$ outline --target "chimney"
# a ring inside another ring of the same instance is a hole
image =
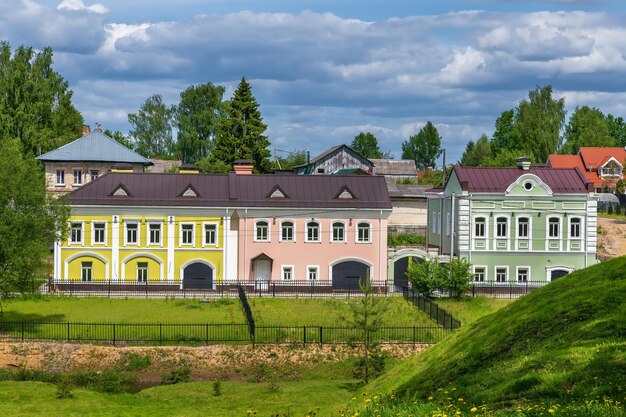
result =
[[[83,124],[82,127],[82,136],[85,136],[90,134],[91,132],[90,126],[87,124]]]
[[[237,160],[233,162],[233,166],[235,174],[240,175],[250,175],[252,174],[253,166],[253,161],[249,160],[241,159],[243,160]]]
[[[530,157],[524,156],[516,159],[517,167],[523,170],[529,170],[531,163]]]

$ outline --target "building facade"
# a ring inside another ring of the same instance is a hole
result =
[[[547,165],[553,168],[580,168],[584,173],[587,179],[592,182],[596,193],[615,192],[618,181],[624,180],[624,171],[623,167],[626,162],[626,150],[621,147],[581,147],[577,155],[563,155],[555,154],[549,155]]]
[[[306,164],[294,167],[294,173],[308,175],[331,175],[340,171],[351,170],[358,170],[363,173],[372,174],[375,165],[369,159],[365,158],[346,145],[339,145],[328,149],[319,155],[312,159]]]
[[[465,258],[471,263],[476,281],[510,282],[551,281],[576,269],[584,268],[596,263],[597,203],[594,196],[594,188],[580,169],[530,168],[530,163],[523,163],[517,168],[477,168],[456,166],[444,189],[428,191],[428,225],[427,242],[428,250],[444,260],[454,257]]]
[[[275,282],[308,280],[341,288],[366,279],[383,286],[386,281],[386,224],[391,208],[384,179],[367,176],[246,175],[233,173],[225,175],[113,173],[98,178],[70,195],[72,212],[67,239],[55,243],[55,282],[150,282],[189,288],[214,288],[217,282]]]

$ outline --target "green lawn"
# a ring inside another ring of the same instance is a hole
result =
[[[482,317],[492,313],[512,303],[515,300],[507,299],[502,299],[480,296],[482,297],[466,298],[462,300],[444,299],[436,299],[435,302],[455,317],[461,321],[462,326],[469,325]]]
[[[133,323],[165,322],[196,323],[244,323],[245,319],[239,300],[235,298],[211,299],[207,302],[197,300],[175,299],[121,299],[87,298],[45,296],[38,298],[14,299],[3,302],[4,314],[2,319],[8,321],[65,321]],[[250,302],[256,323],[260,325],[281,325],[342,326],[341,317],[349,315],[350,305],[357,302],[357,298],[342,299],[264,298],[251,298]],[[435,326],[436,324],[416,308],[412,306],[400,296],[380,298],[385,307],[385,317],[384,322],[386,326]]]
[[[353,380],[322,379],[306,381],[279,382],[277,391],[271,391],[267,383],[235,382],[222,382],[222,396],[214,397],[212,384],[208,382],[185,383],[169,386],[160,386],[148,389],[135,394],[105,394],[83,389],[73,390],[74,398],[64,399],[56,399],[56,385],[38,382],[0,382],[0,413],[3,417],[22,416],[95,416],[99,417],[128,416],[183,416],[188,417],[197,416],[224,417],[253,415],[264,416],[276,415],[303,416],[313,409],[319,417],[332,415],[337,408],[348,402],[353,395]]]

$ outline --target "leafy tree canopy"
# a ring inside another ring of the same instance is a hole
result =
[[[518,144],[514,142],[516,138],[514,136],[514,127],[515,111],[512,109],[503,112],[496,120],[495,125],[495,131],[494,131],[491,143],[493,153],[497,153],[501,149],[518,148]]]
[[[208,157],[213,142],[216,136],[218,125],[225,115],[223,101],[224,87],[207,83],[196,86],[191,86],[181,93],[179,104],[175,113],[176,126],[178,130],[178,153],[184,163],[194,163],[204,157]]]
[[[586,106],[576,107],[565,129],[565,133],[564,137],[565,141],[562,151],[569,154],[577,154],[581,146],[597,147],[614,146],[616,141],[610,134],[609,128],[607,120],[603,114],[599,109]]]
[[[350,146],[353,150],[362,156],[366,158],[382,158],[383,154],[379,148],[377,140],[375,136],[370,132],[360,132],[353,140]]]
[[[165,104],[161,95],[155,94],[148,98],[142,105],[137,113],[132,113],[128,115],[128,120],[132,127],[129,134],[135,144],[134,149],[139,153],[145,157],[161,157],[166,158],[172,155],[174,151],[174,142],[172,132],[172,123],[175,107],[169,107]]]
[[[12,55],[9,43],[0,41],[0,144],[10,138],[16,138],[20,140],[25,155],[37,155],[47,152],[74,140],[80,136],[83,119],[72,103],[72,93],[63,77],[52,69],[53,50],[47,47],[40,52],[35,52],[31,47],[19,46]]]
[[[484,159],[480,166],[489,167],[513,167],[517,165],[517,158],[528,156],[526,151],[517,149],[509,150],[511,149],[503,149],[496,154],[492,154],[491,157]]]
[[[490,159],[492,154],[491,145],[488,137],[483,134],[475,143],[471,141],[467,144],[466,149],[460,161],[461,165],[466,166],[479,166],[483,164],[486,160]]]
[[[124,135],[121,131],[116,131],[112,132],[111,130],[107,129],[103,132],[103,133],[108,136],[115,140],[121,144],[132,150],[135,150],[135,144],[132,139],[128,136]]]
[[[606,121],[609,134],[613,140],[615,144],[615,146],[626,147],[626,124],[622,117],[616,117],[609,113],[606,117]]]
[[[411,136],[408,140],[402,143],[402,158],[414,160],[418,169],[422,170],[435,167],[436,161],[442,152],[441,147],[441,137],[435,127],[429,120],[424,127],[415,135]]]
[[[255,172],[265,173],[269,171],[271,166],[269,159],[270,153],[269,148],[270,142],[264,134],[267,127],[263,122],[257,101],[252,93],[250,84],[243,77],[232,98],[225,106],[225,116],[219,121],[215,143],[211,150],[210,161],[219,160],[229,165],[239,159],[248,159],[253,161]]]
[[[46,258],[50,253],[50,245],[58,237],[62,236],[66,227],[70,209],[65,203],[65,197],[57,198],[49,196],[46,191],[44,174],[37,162],[32,156],[23,156],[20,141],[16,138],[6,138],[0,150],[0,179],[3,185],[0,189],[0,298],[11,292],[23,292],[34,289],[34,283],[39,279],[47,278]]]
[[[272,169],[274,170],[291,171],[296,166],[305,164],[307,160],[307,154],[305,150],[296,150],[298,151],[291,152],[285,157],[276,157],[272,162]]]

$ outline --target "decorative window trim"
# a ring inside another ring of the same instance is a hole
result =
[[[547,215],[545,222],[545,251],[550,251],[550,242],[558,241],[558,250],[560,251],[562,250],[563,226],[563,220],[562,216],[558,215]],[[554,219],[558,220],[558,236],[550,236],[550,220]]]
[[[64,186],[66,185],[65,180],[65,169],[56,169],[55,172],[55,186]],[[59,174],[61,174],[62,180],[62,182],[59,182]]]
[[[472,246],[472,250],[480,251],[484,251],[489,250],[490,241],[489,236],[490,224],[488,215],[480,214],[473,217],[470,230]],[[476,221],[483,218],[484,222],[484,236],[476,236]],[[476,248],[476,240],[480,240],[485,242],[485,246],[480,248]]]
[[[508,239],[510,235],[510,219],[508,216],[498,215],[494,217],[494,239]],[[499,219],[504,219],[506,220],[505,225],[505,232],[504,236],[498,234]]]
[[[280,221],[280,225],[279,236],[278,235],[279,242],[296,242],[296,223],[294,220],[290,219],[285,219]],[[292,225],[292,239],[290,240],[283,239],[283,228],[285,223],[291,223]]]
[[[494,268],[494,283],[508,283],[509,281],[509,266],[507,265],[495,265]],[[504,269],[505,271],[505,280],[503,281],[497,281],[498,273],[499,268],[500,269]]]
[[[281,278],[280,276],[281,281],[290,282],[296,281],[295,280],[295,267],[292,265],[281,265]],[[286,269],[290,269],[290,273],[291,277],[289,279],[285,279],[285,271]]]
[[[568,219],[568,239],[571,240],[582,240],[583,233],[584,227],[584,220],[582,217],[578,216],[573,216]],[[571,233],[572,221],[575,220],[579,220],[579,236],[577,237],[573,237]]]
[[[147,246],[163,246],[163,235],[164,231],[163,224],[163,220],[148,220],[147,223],[147,229],[146,242]],[[151,225],[155,225],[153,224],[158,224],[160,229],[159,236],[159,242],[155,243],[151,243]]]
[[[307,265],[306,268],[306,277],[307,281],[312,282],[320,282],[321,279],[320,274],[320,266],[318,265]],[[316,278],[311,280],[310,275],[310,270],[315,268],[316,272]]]
[[[93,262],[91,261],[81,261],[81,282],[92,282],[93,280]],[[89,279],[85,279],[85,272],[87,272],[88,270],[88,274],[87,274]],[[85,265],[88,264],[90,265]]]
[[[146,282],[147,283],[149,279],[149,262],[136,262],[136,280],[138,283],[142,283]],[[140,272],[141,270],[143,276],[143,271],[145,271],[145,277],[140,276]],[[144,263],[146,267],[143,267]],[[140,265],[141,263],[142,265],[141,267]]]
[[[254,242],[271,242],[271,223],[272,222],[267,219],[259,219],[254,222]],[[259,239],[257,227],[259,223],[264,222],[265,222],[267,225],[267,239]]]
[[[203,222],[202,229],[202,246],[205,247],[209,246],[212,247],[218,247],[219,245],[219,226],[218,222]],[[206,238],[206,227],[211,225],[216,227],[215,228],[215,242],[213,243],[207,243]]]
[[[305,243],[318,243],[322,242],[322,229],[321,224],[319,221],[315,220],[307,220],[305,224],[305,231],[304,238]],[[313,223],[317,224],[318,232],[317,240],[309,240],[309,224],[310,224]]]
[[[370,221],[364,220],[358,220],[357,222],[356,220],[355,235],[355,243],[360,244],[371,244],[372,242],[372,224]],[[359,225],[361,225],[362,224],[367,224],[368,226],[368,240],[366,241],[361,241],[359,238]]]
[[[527,215],[521,215],[515,218],[515,238],[519,240],[532,240],[532,217]],[[528,220],[527,226],[528,224],[527,236],[525,237],[519,236],[519,228],[520,220],[524,219]]]
[[[473,265],[472,268],[472,273],[473,277],[472,282],[487,282],[488,280],[488,266],[486,265]],[[475,279],[476,269],[482,269],[484,273],[484,277],[483,281],[476,281]]]
[[[99,245],[106,246],[107,242],[108,233],[107,232],[107,225],[106,221],[101,221],[97,220],[99,221],[92,221],[91,224],[91,244],[95,246],[95,245]],[[96,238],[95,240],[96,234],[96,225],[104,225],[104,237],[103,242],[96,242]]]
[[[195,246],[196,238],[196,226],[195,222],[181,222],[179,225],[179,246],[183,247],[184,246],[193,247]],[[192,226],[191,231],[191,243],[184,243],[183,240],[183,228],[184,226],[188,226],[190,225]]]
[[[138,220],[133,220],[125,219],[123,220],[124,226],[124,231],[123,229],[124,237],[124,246],[131,245],[135,246],[139,246],[141,239],[141,232],[140,221]],[[134,243],[128,242],[128,230],[127,226],[130,224],[134,224],[137,225],[137,241]]]
[[[523,265],[519,266],[516,266],[516,282],[519,283],[526,283],[531,281],[531,276],[532,278],[531,271],[531,266]],[[520,269],[526,269],[527,271],[527,276],[526,281],[520,281],[519,279],[519,275]]]
[[[333,220],[330,225],[331,229],[330,234],[330,243],[347,243],[347,235],[348,227],[345,221],[339,220]],[[341,240],[334,240],[334,225],[337,224],[341,224],[343,227],[343,239]]]
[[[78,221],[70,221],[69,227],[68,242],[68,246],[73,245],[82,245],[84,244],[85,236],[85,228],[84,221],[80,220],[80,221],[76,220]],[[80,224],[81,226],[81,237],[80,241],[73,241],[72,238],[72,224]]]

